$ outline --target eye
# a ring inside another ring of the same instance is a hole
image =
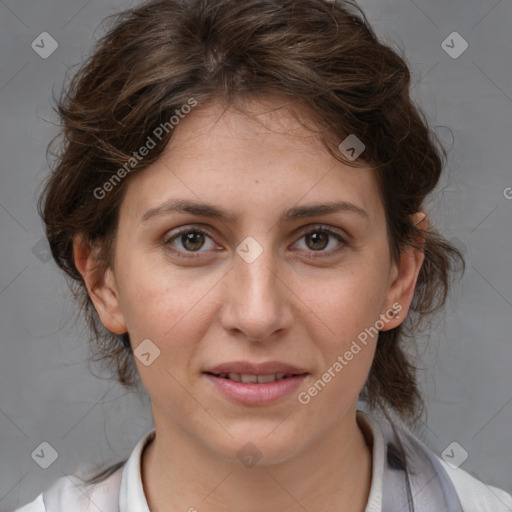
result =
[[[323,257],[324,255],[329,256],[337,253],[344,249],[346,245],[344,238],[337,232],[331,229],[321,226],[314,226],[311,230],[311,228],[301,236],[300,241],[304,239],[306,247],[304,250],[315,253],[321,253],[318,255],[308,256],[310,257]],[[328,250],[324,250],[330,246],[332,247]]]
[[[186,257],[190,258],[199,257],[201,253],[213,250],[217,247],[210,233],[203,228],[189,226],[175,232],[164,240],[164,244],[174,253],[180,257]],[[337,232],[329,228],[322,226],[316,226],[303,233],[299,241],[305,239],[306,251],[320,254],[307,256],[313,258],[333,255],[343,250],[346,246],[346,242],[342,236]],[[334,248],[325,250],[334,244]],[[209,248],[207,243],[208,239],[210,241]]]
[[[210,246],[205,249],[208,250],[214,250],[216,246],[208,231],[200,228],[191,227],[189,226],[166,238],[164,242],[171,250],[179,256],[188,257],[196,257],[192,254],[195,253],[206,252],[199,250],[205,246],[205,242],[209,239],[211,241]]]

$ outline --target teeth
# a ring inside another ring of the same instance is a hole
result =
[[[284,373],[261,375],[241,374],[235,373],[229,372],[231,373],[222,373],[217,376],[228,379],[236,382],[249,383],[266,383],[271,382],[285,378],[288,375]]]
[[[246,383],[257,383],[258,381],[258,376],[254,375],[245,374],[241,374],[240,376],[241,378],[241,382]]]
[[[257,379],[258,383],[263,383],[272,382],[276,380],[277,376],[276,374],[273,374],[269,375],[261,375],[257,376]]]

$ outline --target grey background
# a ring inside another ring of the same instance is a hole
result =
[[[470,454],[461,467],[485,482],[512,492],[512,395],[510,318],[512,314],[511,255],[512,185],[512,2],[508,0],[386,0],[366,0],[359,2],[379,35],[404,50],[414,74],[414,96],[450,150],[446,173],[429,206],[433,222],[466,252],[469,270],[455,289],[445,315],[440,319],[428,344],[420,343],[420,377],[427,400],[428,414],[420,434],[438,455],[455,440]],[[147,398],[128,394],[113,382],[94,376],[86,364],[87,350],[82,324],[74,324],[74,309],[64,279],[46,252],[41,223],[35,208],[37,187],[47,172],[45,146],[57,132],[50,104],[52,90],[59,92],[66,68],[79,63],[102,32],[97,27],[105,16],[137,2],[105,0],[74,1],[68,0],[0,0],[0,481],[0,509],[12,509],[31,500],[58,477],[73,473],[80,464],[112,463],[126,457],[140,437],[152,426]],[[58,460],[45,471],[35,463],[30,454],[44,440],[58,451]],[[30,46],[43,31],[49,32],[60,46],[51,56],[43,60]],[[451,58],[440,45],[455,30],[470,44],[458,58]]]

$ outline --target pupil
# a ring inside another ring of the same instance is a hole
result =
[[[328,236],[326,233],[318,232],[314,232],[316,233],[309,234],[307,235],[308,239],[312,239],[313,241],[313,247],[309,247],[315,250],[324,249],[327,245],[327,240]],[[318,243],[319,239],[321,239],[323,238],[324,243],[320,242],[320,247],[316,246],[315,248],[315,243]]]
[[[204,234],[197,232],[191,232],[183,235],[182,240],[183,246],[189,250],[194,251],[200,249],[204,241]],[[185,238],[183,241],[183,236]],[[191,247],[190,242],[192,245]]]

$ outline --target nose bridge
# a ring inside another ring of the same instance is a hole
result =
[[[246,294],[251,298],[257,301],[259,300],[269,302],[275,299],[277,282],[276,271],[276,263],[277,259],[272,247],[271,236],[265,236],[261,235],[257,238],[250,236],[245,238],[239,245],[236,250],[238,257],[235,263],[235,268],[239,289],[242,294]]]
[[[224,314],[225,328],[229,328],[244,332],[249,339],[260,340],[267,338],[275,331],[282,328],[291,320],[290,315],[285,314],[284,310],[286,300],[278,274],[278,256],[273,252],[271,236],[258,235],[258,239],[252,237],[248,237],[242,241],[236,249],[237,253],[232,270]]]

